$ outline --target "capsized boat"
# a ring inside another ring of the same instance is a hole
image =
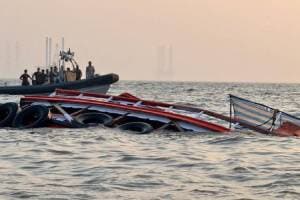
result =
[[[229,119],[226,120],[236,125],[265,134],[271,135],[284,136],[300,136],[300,118],[294,116],[274,108],[258,103],[239,97],[233,95],[229,95],[230,99],[230,105],[231,115]]]
[[[22,109],[11,122],[12,126],[18,128],[49,127],[64,127],[75,128],[86,127],[92,125],[101,124],[110,127],[116,127],[120,129],[141,133],[148,133],[154,130],[168,130],[180,132],[216,132],[226,134],[231,130],[216,123],[201,111],[195,108],[185,106],[145,100],[138,98],[128,93],[124,93],[118,96],[82,92],[78,91],[57,89],[55,92],[48,96],[26,96],[21,98],[20,105]],[[1,120],[5,117],[0,117]]]
[[[134,96],[128,93],[123,93],[117,96],[95,93],[91,93],[69,90],[58,89],[49,96],[43,95],[34,95],[22,97],[19,105],[15,103],[7,103],[0,105],[0,127],[30,128],[43,127],[58,127],[79,128],[97,125],[102,125],[109,127],[141,133],[148,133],[154,130],[168,130],[180,132],[216,132],[226,134],[231,131],[243,129],[256,131],[264,134],[280,136],[300,136],[300,119],[277,109],[236,96],[230,94],[230,117],[203,109],[184,105],[172,104],[146,100]],[[230,126],[227,128],[220,124],[218,120],[229,122]]]

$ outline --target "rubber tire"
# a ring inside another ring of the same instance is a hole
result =
[[[110,124],[113,120],[113,118],[109,115],[102,113],[84,113],[77,116],[76,116],[75,120],[80,123],[87,126],[104,125]]]
[[[67,120],[63,121],[52,119],[49,121],[51,125],[52,124],[53,124],[58,126],[62,128],[84,128],[88,127],[88,126],[78,122],[79,121],[73,120],[71,121],[73,122],[65,121]]]
[[[139,134],[145,134],[149,133],[153,131],[153,127],[149,124],[144,122],[130,122],[123,124],[117,127],[121,130],[128,131]]]
[[[13,122],[13,127],[23,129],[29,128],[33,128],[44,127],[48,119],[49,110],[46,106],[38,105],[32,105],[28,107],[27,107],[19,113],[18,114]],[[33,121],[25,121],[29,118],[33,118]]]
[[[0,105],[0,127],[7,127],[11,126],[13,121],[17,114],[18,110],[18,104],[12,102],[8,102]]]

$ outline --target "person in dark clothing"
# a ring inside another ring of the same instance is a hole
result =
[[[60,82],[60,78],[57,66],[54,66],[53,75],[54,73],[54,83],[59,83]]]
[[[86,68],[86,79],[90,79],[94,77],[95,71],[95,69],[93,65],[92,67],[92,62],[90,61],[89,60],[88,65]]]
[[[30,76],[30,74],[29,76],[26,69],[25,69],[23,74],[20,76],[20,80],[22,80],[22,86],[29,86],[30,84],[29,79],[33,80],[32,79]]]
[[[49,69],[46,69],[45,78],[45,83],[48,84],[49,84],[49,77],[50,73],[49,75]]]
[[[76,74],[76,80],[81,80],[82,75],[82,71],[80,69],[78,65],[76,65],[76,70],[75,68],[76,72],[75,70]]]
[[[37,71],[33,73],[32,77],[32,81],[33,85],[37,85],[41,84],[40,81],[40,74],[41,76],[40,68],[37,68]]]
[[[45,70],[43,69],[40,76],[40,84],[44,84],[46,81],[46,77]]]
[[[49,78],[50,85],[51,84],[55,83],[54,82],[54,78],[55,74],[54,75],[53,67],[50,67]]]

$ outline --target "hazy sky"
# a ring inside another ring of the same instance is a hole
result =
[[[167,76],[161,78],[158,74],[158,47],[162,45],[173,45],[173,80],[200,81],[287,82],[300,82],[300,0],[148,0],[0,0],[0,69],[1,77],[16,77],[25,66],[32,72],[35,66],[45,64],[45,36],[51,36],[54,42],[60,42],[61,35],[65,37],[66,42],[65,46],[74,50],[82,67],[86,66],[88,60],[92,60],[98,72],[103,73],[114,72],[120,74],[121,79],[132,80],[154,80],[159,78],[172,79]],[[19,59],[16,63],[16,43],[19,44]]]

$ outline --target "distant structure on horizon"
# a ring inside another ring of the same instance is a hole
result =
[[[21,48],[20,45],[19,41],[16,41],[15,46],[15,66],[19,71],[20,65],[20,53],[21,55],[20,48]]]
[[[172,81],[173,79],[173,72],[174,74],[173,67],[173,49],[172,45],[167,46],[167,48],[165,45],[161,45],[157,47],[157,69],[156,74],[157,80],[162,81]]]
[[[0,44],[0,68],[5,71],[5,76],[10,76],[20,70],[21,56],[21,45],[19,41],[18,40],[14,41],[10,41],[6,40],[1,46]]]
[[[55,45],[55,51],[53,55],[52,54],[52,38],[50,37],[46,37],[45,50],[45,66],[48,67],[53,66],[51,65],[56,65],[59,63],[55,63],[58,61],[59,57],[59,45],[57,42]],[[61,42],[61,51],[65,50],[64,49],[64,41],[65,43],[64,37],[62,37]]]
[[[27,58],[22,56],[22,50],[24,46],[24,44],[18,40],[7,40],[1,44],[0,47],[0,66],[5,74],[6,77],[16,77],[16,73],[18,74],[24,70],[26,67],[29,71],[31,66],[27,62],[24,66],[24,62],[26,62],[29,60]],[[52,45],[53,41],[52,37],[47,36],[45,39],[45,64],[40,63],[39,65],[43,65],[48,68],[51,66],[56,65],[58,64],[59,56],[60,51],[64,50],[64,43],[65,41],[63,36],[59,42],[54,43],[54,52],[53,49],[52,51],[53,47]]]
[[[7,71],[6,71],[9,75],[11,72],[12,67],[11,64],[11,47],[9,42],[7,41],[6,43],[4,56],[5,58],[5,66],[4,66]]]

